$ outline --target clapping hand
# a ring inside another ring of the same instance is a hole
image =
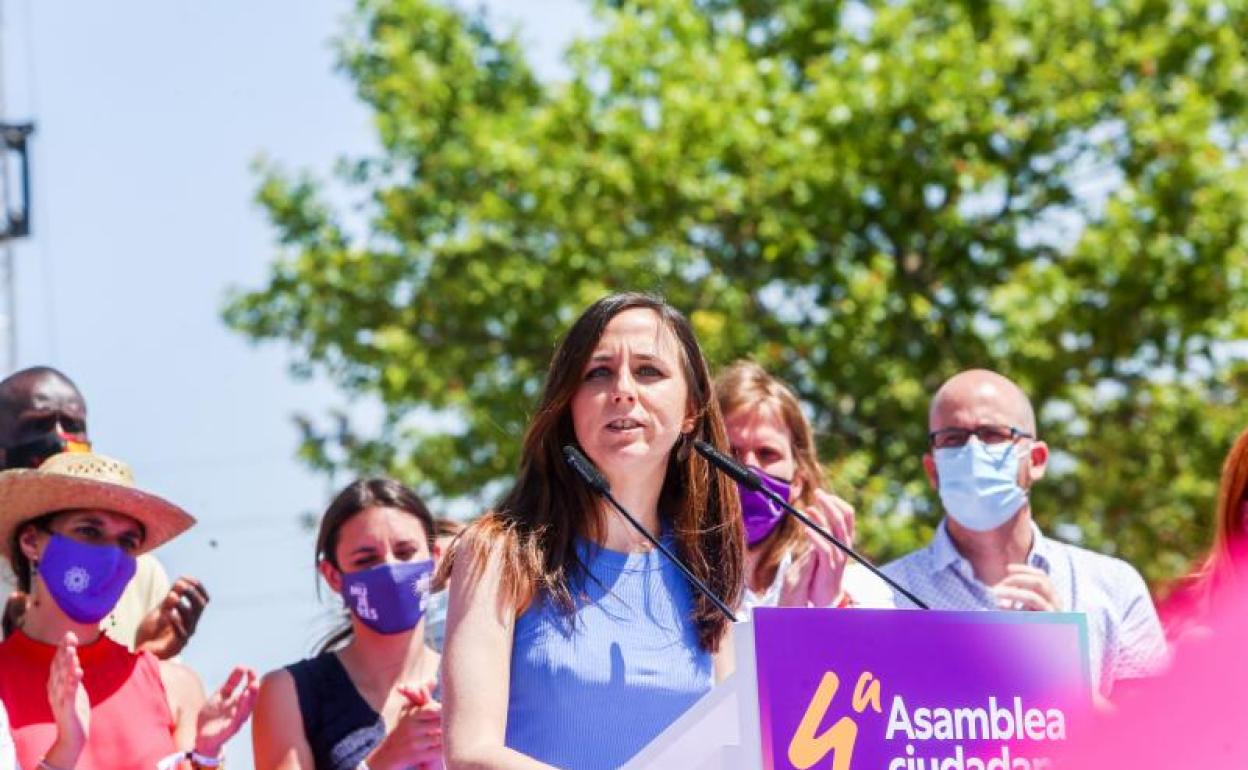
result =
[[[393,768],[415,768],[419,770],[442,770],[442,725],[441,704],[432,698],[432,682],[415,688],[401,684],[397,689],[407,702],[394,729],[368,758],[368,766],[374,770],[389,770]]]
[[[57,728],[56,740],[45,756],[47,764],[57,767],[74,767],[86,743],[89,733],[90,717],[90,703],[83,681],[84,673],[77,655],[77,636],[72,632],[67,632],[58,645],[50,668],[47,689],[48,702]]]
[[[1038,568],[1021,564],[1009,564],[1007,576],[991,588],[1000,608],[1010,610],[1057,611],[1061,610],[1061,602],[1057,594],[1057,590],[1048,574]]]
[[[825,607],[835,604],[841,596],[843,578],[848,556],[844,552],[813,531],[806,529],[811,546],[790,570],[786,577],[780,600],[781,606],[805,606]],[[844,500],[822,490],[816,490],[815,505],[804,511],[805,515],[843,543],[852,547],[855,522],[855,510]]]
[[[225,743],[236,734],[253,710],[259,688],[257,673],[249,668],[239,666],[234,668],[224,684],[204,702],[199,712],[195,752],[208,757],[218,757]]]

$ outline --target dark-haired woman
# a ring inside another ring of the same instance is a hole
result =
[[[342,597],[349,611],[349,625],[326,641],[318,655],[267,674],[262,681],[253,724],[254,763],[257,770],[334,770],[410,768],[433,769],[442,767],[441,713],[433,696],[440,656],[424,644],[424,613],[434,568],[434,521],[427,508],[411,490],[391,479],[368,479],[354,482],[337,495],[322,518],[316,544],[317,569],[328,586]]]
[[[466,530],[454,544],[444,670],[448,765],[452,768],[614,768],[623,764],[711,688],[730,669],[730,622],[624,520],[590,492],[565,464],[562,447],[577,444],[605,475],[615,495],[653,535],[664,540],[729,607],[738,605],[742,588],[743,539],[736,490],[689,447],[696,438],[726,449],[724,426],[713,396],[709,371],[687,320],[669,305],[643,294],[610,295],[591,306],[573,325],[553,357],[540,403],[526,435],[516,484],[494,510]]]

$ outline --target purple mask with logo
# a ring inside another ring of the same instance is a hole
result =
[[[434,565],[431,559],[418,561],[380,564],[364,570],[343,574],[341,594],[349,610],[371,629],[381,634],[395,634],[410,630],[418,624],[425,611]]]
[[[53,533],[39,561],[38,574],[55,602],[67,616],[79,623],[98,623],[114,608],[136,570],[136,559],[118,546],[87,544]]]
[[[751,547],[760,542],[773,532],[783,518],[786,512],[782,507],[773,502],[760,491],[755,491],[738,484],[738,488],[746,533],[747,545]],[[775,492],[788,502],[790,496],[791,483],[770,475],[757,468],[752,468],[767,488]]]

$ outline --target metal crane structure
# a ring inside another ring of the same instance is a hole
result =
[[[17,363],[17,321],[16,270],[13,243],[15,239],[29,236],[31,219],[30,158],[28,140],[34,129],[32,122],[8,122],[4,95],[5,76],[3,43],[3,4],[0,0],[0,302],[4,303],[0,311],[0,319],[4,332],[4,373],[13,372]],[[16,179],[10,174],[16,170]]]

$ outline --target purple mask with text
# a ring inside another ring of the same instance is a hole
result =
[[[87,544],[53,533],[38,564],[38,573],[43,583],[60,609],[73,620],[80,623],[97,623],[112,611],[136,570],[136,559],[118,546]]]
[[[755,491],[738,484],[738,488],[746,534],[747,545],[751,547],[760,542],[773,532],[785,515],[785,510],[779,505],[773,502],[760,491]],[[764,485],[788,502],[790,495],[791,483],[768,474],[757,468],[752,468],[762,480]]]
[[[371,629],[381,634],[395,634],[413,629],[419,622],[425,611],[434,564],[431,559],[417,561],[382,564],[355,572],[343,574],[341,594],[349,610]]]

